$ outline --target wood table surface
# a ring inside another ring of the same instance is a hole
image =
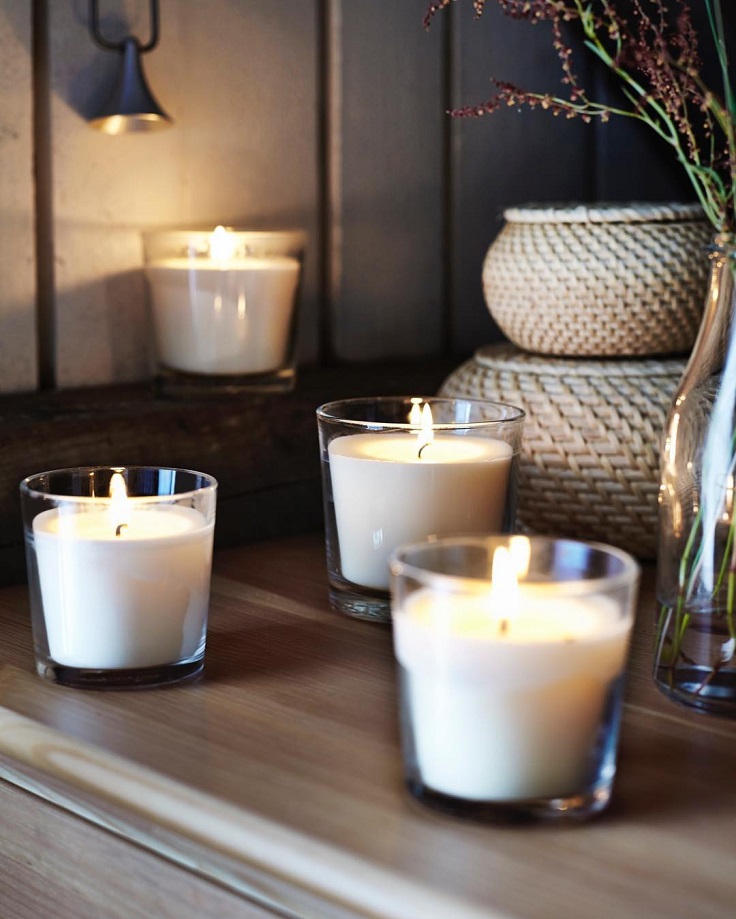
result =
[[[216,552],[205,675],[197,684],[133,692],[76,691],[44,682],[34,674],[26,587],[0,590],[0,916],[5,919],[46,916],[51,903],[60,917],[268,917],[429,919],[665,917],[669,919],[723,919],[736,915],[736,723],[682,709],[660,695],[651,682],[652,570],[644,571],[637,628],[633,645],[614,799],[606,813],[583,824],[481,825],[439,815],[414,802],[403,786],[398,733],[395,673],[389,626],[354,621],[328,608],[322,535],[313,534]]]

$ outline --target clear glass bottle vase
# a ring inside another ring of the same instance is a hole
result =
[[[699,334],[667,418],[661,456],[657,581],[658,610],[654,662],[654,681],[665,694],[687,706],[736,717],[736,235],[719,235],[708,253],[711,265],[709,286]]]

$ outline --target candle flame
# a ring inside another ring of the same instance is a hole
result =
[[[110,505],[109,510],[111,525],[117,535],[121,535],[123,528],[128,526],[130,522],[131,508],[131,502],[127,495],[127,490],[125,480],[121,473],[115,472],[111,478],[109,487]]]
[[[429,403],[425,403],[421,410],[421,429],[418,434],[417,439],[417,451],[420,458],[424,449],[432,443],[434,439],[433,422],[433,417]]]
[[[237,240],[234,234],[229,232],[222,226],[217,226],[210,237],[210,255],[213,260],[225,262],[229,260],[233,257],[237,244]]]
[[[507,632],[509,623],[517,614],[520,604],[519,587],[513,555],[509,549],[499,546],[494,552],[492,563],[490,599],[490,612],[499,625],[499,630],[503,635]]]

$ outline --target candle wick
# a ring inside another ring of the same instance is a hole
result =
[[[509,624],[508,619],[501,619],[499,626],[499,631],[501,635],[506,635],[508,631]]]
[[[122,536],[121,535],[123,528],[127,528],[128,524],[122,523],[116,527],[115,533],[116,537]]]
[[[421,459],[423,450],[430,445],[430,442],[426,442],[419,448],[418,453],[418,458]]]

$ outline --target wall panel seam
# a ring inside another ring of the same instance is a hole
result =
[[[455,155],[457,143],[457,129],[452,118],[449,114],[457,94],[456,84],[459,80],[459,65],[460,56],[454,23],[458,10],[452,9],[449,16],[445,17],[443,39],[439,47],[442,55],[442,98],[443,120],[441,128],[443,135],[442,168],[442,273],[442,312],[440,324],[441,352],[446,355],[454,353],[453,314],[461,307],[455,301],[456,222],[455,217],[456,195]]]
[[[33,164],[36,272],[36,313],[38,385],[40,389],[52,389],[56,387],[54,291],[54,259],[52,193],[52,174],[48,18],[48,0],[32,0],[32,82]]]
[[[339,307],[341,289],[343,240],[342,229],[342,133],[343,129],[342,102],[342,0],[320,0],[322,8],[322,74],[321,87],[324,116],[322,128],[323,230],[324,300],[322,330],[322,345],[323,359],[328,363],[333,361],[335,356],[336,311]]]

